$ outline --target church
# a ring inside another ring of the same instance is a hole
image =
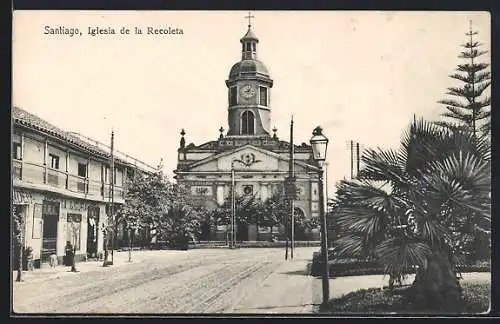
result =
[[[191,198],[209,209],[222,205],[226,199],[230,199],[234,182],[235,196],[255,195],[263,200],[268,198],[277,190],[283,190],[285,181],[289,175],[290,153],[290,142],[282,140],[278,137],[276,128],[271,129],[271,100],[274,83],[268,70],[258,56],[259,41],[249,23],[247,33],[240,39],[241,47],[241,60],[233,65],[225,82],[227,89],[227,106],[228,126],[227,133],[221,126],[219,138],[197,145],[193,143],[186,145],[186,131],[182,128],[178,158],[177,168],[174,172],[177,183],[188,188]],[[309,144],[293,145],[293,168],[297,193],[294,205],[296,214],[301,214],[306,217],[319,217],[318,168],[312,158],[312,149]],[[260,240],[272,233],[283,234],[283,229],[248,227],[248,241]],[[225,226],[218,226],[215,235],[221,239],[227,230]]]

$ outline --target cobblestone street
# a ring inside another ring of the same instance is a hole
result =
[[[132,262],[128,262],[128,252],[115,252],[115,265],[103,268],[101,262],[92,261],[77,263],[78,273],[69,272],[69,267],[45,268],[26,273],[23,282],[13,282],[14,311],[18,313],[87,313],[100,314],[121,313],[125,314],[208,313],[233,313],[237,314],[268,313],[280,314],[313,313],[321,302],[321,280],[308,275],[308,265],[316,248],[296,248],[293,260],[284,261],[284,249],[248,248],[239,250],[217,249],[203,249],[184,251],[138,251],[133,253]],[[331,297],[337,297],[357,289],[386,286],[388,279],[380,275],[341,277],[330,280]],[[490,280],[490,273],[464,273],[464,280]]]
[[[101,262],[92,261],[79,263],[77,267],[80,272],[76,273],[69,272],[69,268],[41,269],[25,274],[24,282],[14,284],[14,311],[22,313],[212,313],[224,312],[249,313],[261,312],[282,313],[312,312],[312,306],[320,300],[314,300],[314,285],[317,280],[307,275],[307,264],[316,248],[297,248],[293,261],[284,261],[284,249],[264,249],[231,250],[223,249],[179,251],[145,251],[133,252],[133,263],[128,263],[126,252],[115,252],[115,265],[105,268],[101,267]],[[322,295],[319,288],[318,299]]]

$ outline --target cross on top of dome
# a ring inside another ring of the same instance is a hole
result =
[[[250,29],[251,25],[251,19],[256,17],[253,16],[253,14],[252,16],[250,10],[248,13],[248,16],[243,17],[247,19],[248,19],[248,26]]]

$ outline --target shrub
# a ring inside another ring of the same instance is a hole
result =
[[[328,312],[335,314],[340,313],[409,313],[417,314],[432,313],[434,310],[424,309],[419,309],[410,302],[411,288],[395,289],[394,291],[384,290],[377,288],[371,288],[367,289],[362,289],[330,300]],[[455,312],[468,314],[485,312],[489,309],[491,289],[490,282],[482,282],[476,283],[466,282],[462,284],[464,303],[464,309],[457,308]]]
[[[278,247],[285,248],[287,242],[283,241],[272,242],[268,241],[254,241],[256,242],[248,241],[244,241],[242,242],[237,242],[237,246],[241,248],[249,247],[250,248],[261,248],[259,247],[265,248]],[[296,241],[295,240],[294,245],[295,248],[300,247],[316,247],[320,245],[320,241]],[[289,249],[290,247],[290,241],[289,243]]]
[[[485,312],[489,310],[490,303],[491,289],[491,284],[488,280],[488,282],[466,282],[462,283],[464,303],[465,303],[465,313],[478,313]]]
[[[365,275],[381,275],[385,274],[383,265],[375,261],[345,258],[341,259],[332,258],[334,259],[329,259],[329,276],[333,277]],[[489,261],[484,261],[482,262],[470,265],[463,265],[458,268],[461,273],[470,272],[491,272],[491,266]],[[323,270],[323,264],[320,252],[313,252],[313,259],[311,269],[311,275],[318,276],[322,274]],[[333,255],[333,252],[329,250],[329,255]],[[415,271],[411,271],[410,273],[415,273]]]
[[[378,288],[371,288],[369,289],[363,289],[349,293],[339,298],[330,300],[329,307],[330,312],[335,313],[385,313],[403,311],[408,304],[406,299],[403,295],[392,293],[386,290],[381,290]]]

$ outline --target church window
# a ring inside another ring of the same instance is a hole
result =
[[[254,114],[250,111],[245,111],[242,115],[241,120],[242,124],[241,133],[244,135],[253,135],[254,133]]]
[[[249,42],[250,43],[246,43],[246,51],[251,51],[251,43]]]
[[[230,106],[233,106],[237,104],[237,87],[231,87],[230,90]]]
[[[267,88],[265,87],[260,87],[260,105],[265,106],[267,106],[268,99],[268,95]]]
[[[253,186],[249,185],[246,185],[243,189],[243,191],[245,195],[249,195],[253,194]]]
[[[256,51],[256,43],[252,43],[252,48],[255,53]]]

